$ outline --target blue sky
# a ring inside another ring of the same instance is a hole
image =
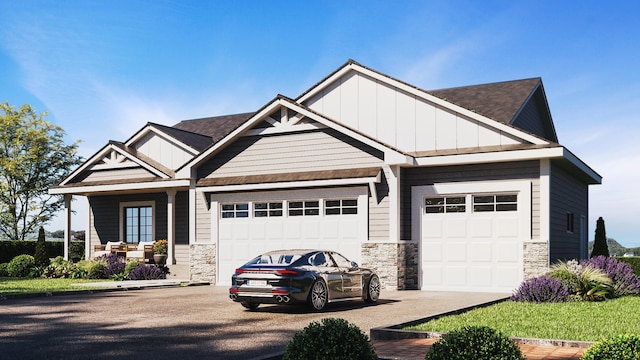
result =
[[[603,185],[590,187],[589,239],[593,239],[596,218],[602,216],[606,221],[607,235],[627,246],[640,246],[640,120],[635,112],[640,104],[640,27],[638,21],[640,2],[568,1],[242,1],[24,1],[0,0],[0,99],[14,105],[29,104],[50,114],[47,119],[65,128],[70,141],[81,140],[80,154],[88,158],[111,139],[123,141],[148,122],[172,125],[181,120],[257,110],[279,93],[294,98],[350,59],[426,90],[542,76],[559,141],[603,176]],[[79,220],[73,219],[73,227],[78,230],[86,217],[86,209],[76,205]],[[63,228],[63,221],[57,220],[50,225],[51,230]]]

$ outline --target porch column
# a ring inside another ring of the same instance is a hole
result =
[[[168,197],[167,200],[167,229],[168,251],[168,255],[167,264],[170,265],[175,264],[175,201],[176,189],[170,189],[166,191]]]
[[[71,216],[72,212],[71,208],[72,194],[65,194],[64,197],[65,219],[64,238],[64,246],[63,256],[65,260],[69,260],[69,253],[71,234]]]

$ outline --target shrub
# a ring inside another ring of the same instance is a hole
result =
[[[318,322],[312,322],[302,330],[296,333],[286,346],[285,352],[283,356],[283,360],[294,360],[333,359],[337,360],[364,359],[378,359],[374,349],[371,344],[367,335],[363,333],[361,329],[343,319],[331,318],[325,318]]]
[[[633,270],[635,275],[640,275],[640,257],[638,256],[635,256],[631,257],[622,257],[618,258],[618,261],[621,261],[627,263],[631,266]]]
[[[597,256],[583,261],[583,266],[591,266],[600,270],[603,271],[612,282],[612,287],[611,297],[619,297],[629,295],[640,295],[640,277],[634,274],[634,270],[628,263],[617,260],[613,258],[602,256]]]
[[[86,271],[87,269],[87,278],[90,279],[100,279],[104,278],[104,276],[106,268],[106,263],[102,261],[91,261],[88,265]]]
[[[553,278],[550,276],[546,275],[527,280],[523,282],[511,297],[511,300],[515,301],[540,303],[545,302],[563,302],[568,301],[571,291],[567,286],[563,284],[561,280]]]
[[[110,278],[111,276],[120,274],[124,273],[125,267],[125,263],[123,259],[116,254],[112,253],[110,254],[103,255],[96,259],[99,261],[103,261],[106,265],[103,276],[103,278]]]
[[[640,359],[640,337],[637,335],[627,335],[617,335],[610,338],[599,341],[588,348],[582,355],[581,360],[594,360],[605,359],[628,360],[636,360]]]
[[[77,267],[70,261],[64,260],[63,256],[58,256],[52,260],[50,264],[44,270],[42,276],[49,278],[65,278],[70,277],[71,273]]]
[[[598,301],[606,299],[611,292],[611,288],[612,282],[608,276],[601,270],[589,265],[583,267],[578,277],[578,288],[576,293],[582,300],[591,301]]]
[[[70,260],[74,262],[78,262],[84,259],[85,255],[85,245],[84,241],[71,241],[70,243],[69,252],[69,256]]]
[[[31,270],[35,265],[35,260],[33,256],[24,254],[15,257],[10,261],[7,268],[9,276],[14,277],[28,277]]]
[[[131,261],[127,263],[125,267],[124,272],[126,275],[130,274],[134,269],[140,266],[145,265],[144,262],[138,261]]]
[[[153,245],[154,254],[167,254],[168,252],[168,241],[163,239],[164,240],[157,240]]]
[[[0,263],[0,277],[7,277],[9,276],[8,269],[8,263]]]
[[[552,278],[560,280],[563,284],[569,288],[571,292],[576,293],[579,289],[579,281],[578,276],[582,270],[582,266],[578,264],[577,260],[572,260],[567,262],[560,262],[555,264],[551,266],[549,276],[553,277]]]
[[[137,267],[130,272],[128,276],[129,280],[148,280],[165,279],[166,275],[161,269],[153,265],[145,264],[147,265],[142,265]]]
[[[37,240],[34,258],[37,266],[44,267],[49,266],[49,258],[47,253],[44,228],[40,226],[38,238]]]
[[[491,328],[484,326],[467,326],[444,335],[441,339],[434,343],[425,356],[425,360],[456,360],[479,359],[506,360],[525,359],[519,347],[507,336]]]

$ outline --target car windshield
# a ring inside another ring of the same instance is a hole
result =
[[[280,253],[269,253],[257,257],[246,264],[249,265],[264,265],[268,266],[271,265],[275,266],[290,265],[302,256],[298,254]]]

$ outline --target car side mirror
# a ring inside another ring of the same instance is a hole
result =
[[[353,260],[350,264],[352,268],[357,268],[358,266],[359,265],[355,262]]]

